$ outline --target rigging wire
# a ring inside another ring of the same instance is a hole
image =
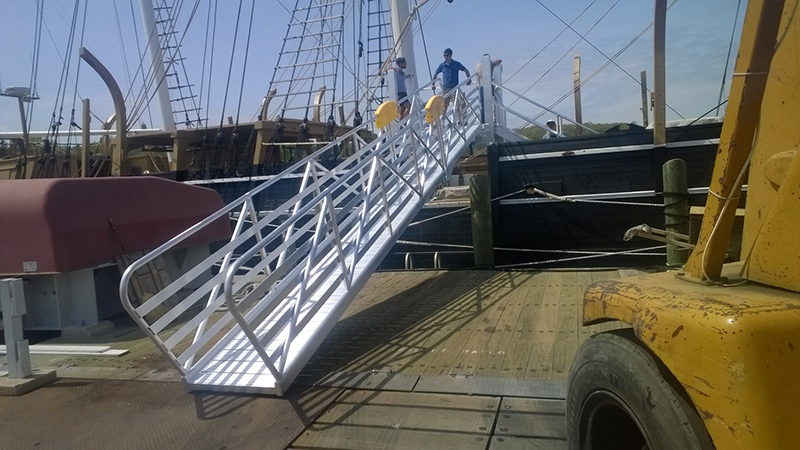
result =
[[[212,77],[213,73],[215,50],[215,42],[217,23],[218,4],[219,0],[214,0],[214,17],[212,29],[211,50],[209,65],[209,81],[207,89],[206,102],[206,110],[208,113],[209,109],[212,83],[213,78]],[[206,122],[206,133],[208,130],[208,125],[209,121],[207,117]],[[210,9],[210,3],[209,6]]]
[[[515,76],[529,64],[560,37],[564,33],[569,29],[569,26],[566,26],[536,53],[525,63],[521,66],[512,74],[504,81],[508,82]],[[594,0],[579,14],[571,21],[569,25],[573,24],[589,10],[596,2],[596,0]]]
[[[143,53],[142,53],[136,20],[133,3],[133,0],[129,0],[129,2],[134,33],[137,49],[137,54],[141,62],[143,59]],[[149,104],[147,106],[147,112],[149,120],[150,126],[153,127],[154,122],[152,116],[151,108]],[[131,83],[131,87],[135,81],[135,76]]]
[[[43,0],[37,0],[36,4],[37,8],[37,16],[35,22],[35,26],[34,49],[32,61],[31,76],[31,80],[29,84],[31,88],[31,97],[37,97],[38,72],[41,44],[41,38],[43,19],[43,10],[44,4]],[[27,109],[27,127],[29,131],[31,129],[34,106],[35,101],[29,101]]]
[[[55,133],[62,118],[59,117],[58,124],[56,120],[56,112],[58,111],[60,116],[59,105],[59,100],[62,99],[62,89],[66,92],[65,85],[65,79],[71,60],[69,56],[73,43],[75,29],[79,4],[79,0],[75,0],[75,3],[72,22],[70,28],[69,37],[65,49],[65,53],[62,64],[62,70],[56,95],[51,118],[51,123],[46,135],[46,139],[49,139],[51,132]],[[63,101],[62,103],[62,110],[63,108]]]
[[[64,170],[62,174],[68,174],[70,159],[70,147],[73,127],[79,128],[75,121],[75,110],[78,91],[78,84],[80,77],[80,70],[82,65],[80,62],[80,58],[78,57],[75,81],[73,95],[70,119],[70,123],[68,128],[67,141],[64,162]],[[84,1],[83,21],[81,30],[80,47],[82,47],[84,42],[87,12],[88,10],[88,1]]]
[[[574,48],[581,42],[580,38],[575,44],[562,54],[562,56],[545,71],[530,87],[531,88],[535,86],[548,74],[567,56],[571,53]],[[619,2],[621,0],[617,0],[589,29],[585,34],[587,35],[608,15]],[[513,105],[514,102],[510,103]]]
[[[418,28],[422,39],[425,56],[428,69],[428,75],[433,79],[433,74],[432,67],[430,61],[427,43],[426,40],[423,28],[423,24],[419,17],[415,17],[419,24]],[[415,0],[415,7],[418,7],[418,2],[419,1]],[[419,83],[419,81],[416,82]]]
[[[204,47],[202,63],[201,68],[201,75],[200,92],[198,102],[202,107],[204,97],[205,79],[206,65],[208,50],[208,42],[210,26],[212,2],[210,0],[208,3],[208,9],[206,27],[204,41]],[[197,127],[201,127],[204,125],[200,122]],[[206,130],[207,128],[207,118],[206,120]],[[210,75],[209,73],[209,84],[210,82]],[[209,111],[206,109],[207,113]]]
[[[250,18],[246,43],[242,73],[242,77],[240,86],[240,90],[237,109],[236,121],[236,125],[234,129],[238,127],[243,93],[245,81],[249,51],[253,21],[254,12],[255,6],[255,0],[252,0],[251,5],[251,9]]]
[[[728,49],[727,53],[725,66],[723,72],[720,90],[718,98],[718,105],[720,105],[716,107],[716,115],[719,116],[719,108],[722,104],[722,99],[724,94],[726,81],[730,60],[738,20],[741,4],[741,0],[738,0],[737,7],[734,20]]]
[[[603,56],[612,64],[622,71],[638,85],[641,86],[641,81],[636,78],[623,68],[614,60],[618,55],[613,58],[611,58],[586,38],[586,37],[575,30],[562,19],[553,11],[543,4],[541,0],[536,0],[538,4],[559,20],[561,22],[566,25],[584,41]],[[667,104],[666,106],[676,114],[683,119],[684,116]],[[668,7],[669,10],[678,0],[674,0]],[[652,21],[648,28],[654,24]],[[573,89],[570,94],[575,90]]]
[[[125,47],[124,40],[122,34],[122,28],[120,20],[119,15],[117,4],[117,0],[113,0],[112,2],[117,29],[117,33],[119,41],[121,53],[122,53],[122,60],[125,71],[126,80],[129,85],[132,84],[130,75],[130,71],[127,60],[127,53]]]
[[[236,44],[238,37],[238,31],[240,22],[242,3],[243,5],[243,0],[239,0],[238,13],[233,36],[233,40],[231,53],[231,57],[229,65],[226,84],[221,116],[220,121],[219,127],[220,133],[223,126],[230,84],[230,80],[232,72],[236,46]]]
[[[186,36],[186,31],[189,27],[194,19],[195,15],[200,3],[200,0],[196,0],[194,6],[186,24],[182,34],[181,39],[178,43],[178,47],[181,46]],[[153,94],[151,94],[146,103],[149,103],[155,95],[155,92],[165,80],[165,77],[161,77],[161,78],[156,86]],[[174,52],[168,59],[169,62],[165,70],[169,70],[175,61],[175,57],[177,52]],[[140,117],[141,112],[136,116],[131,117]],[[135,122],[135,121],[129,121],[129,124]]]

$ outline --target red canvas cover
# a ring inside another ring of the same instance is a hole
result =
[[[225,206],[217,191],[153,177],[122,177],[114,178],[9,180],[0,181],[0,275],[17,275],[23,273],[23,262],[36,262],[39,273],[63,273],[112,262],[116,255],[155,248]],[[184,245],[230,239],[231,229],[228,217],[222,217]]]

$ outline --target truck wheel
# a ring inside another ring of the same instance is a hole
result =
[[[570,369],[567,397],[567,437],[569,450],[712,450],[714,447],[703,423],[679,383],[658,358],[638,341],[631,329],[598,334],[583,343]]]

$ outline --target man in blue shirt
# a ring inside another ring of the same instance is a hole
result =
[[[459,83],[459,71],[464,71],[468,79],[471,75],[467,68],[457,61],[452,59],[452,50],[448,48],[443,51],[444,62],[439,65],[433,77],[434,81],[438,78],[439,73],[442,73],[442,86],[444,91],[442,95],[446,96],[448,92],[456,87]],[[467,80],[466,84],[471,85],[471,80]]]

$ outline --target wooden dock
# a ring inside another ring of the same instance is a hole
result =
[[[303,371],[304,375],[318,377],[338,372],[352,373],[382,371],[418,376],[460,375],[522,379],[565,380],[573,357],[581,343],[594,333],[620,327],[614,323],[583,327],[581,301],[585,287],[596,281],[619,278],[617,270],[525,272],[466,271],[416,271],[375,273]]]
[[[87,447],[87,436],[92,436],[90,447],[104,448],[119,447],[121,434],[108,432],[127,428],[135,416],[135,430],[147,430],[147,443],[139,448],[183,448],[208,446],[208,436],[213,436],[218,448],[231,444],[237,448],[356,449],[532,449],[557,450],[566,448],[564,381],[579,345],[593,333],[620,327],[616,322],[582,328],[580,304],[585,287],[594,282],[637,273],[613,270],[518,272],[464,270],[460,271],[415,271],[374,273],[284,398],[196,392],[186,393],[177,374],[140,330],[122,317],[112,333],[81,342],[130,350],[125,356],[115,357],[33,355],[34,366],[55,369],[61,380],[17,399],[0,398],[0,422],[9,424],[3,430],[5,442],[17,449],[39,441],[41,448]],[[73,418],[69,421],[51,421],[52,410]],[[34,424],[50,423],[46,436]],[[75,433],[73,421],[81,422],[81,433]],[[62,337],[47,344],[67,343]]]

